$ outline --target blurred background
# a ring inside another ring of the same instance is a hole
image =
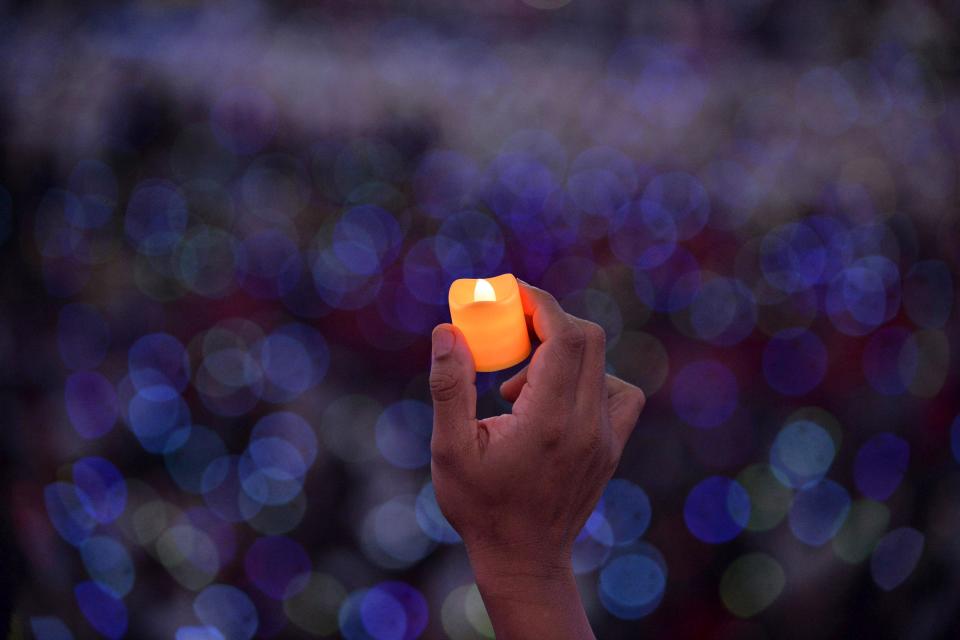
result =
[[[568,311],[600,323],[607,333],[609,371],[643,388],[650,399],[617,473],[575,545],[574,564],[590,620],[600,638],[944,638],[960,636],[960,440],[956,295],[960,267],[958,1],[853,2],[749,0],[654,3],[521,0],[344,2],[0,2],[0,489],[0,623],[4,637],[212,640],[331,637],[384,640],[493,638],[462,544],[438,510],[430,481],[429,333],[447,319],[446,292],[452,279],[512,273],[553,293]],[[510,410],[495,390],[511,371],[478,376],[481,416]]]

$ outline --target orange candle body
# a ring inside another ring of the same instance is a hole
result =
[[[475,362],[477,372],[489,372],[505,369],[520,363],[530,354],[531,345],[519,293],[519,284],[512,274],[505,274],[486,279],[458,279],[451,284],[448,299],[452,322],[464,335]]]

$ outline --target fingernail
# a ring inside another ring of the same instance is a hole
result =
[[[455,336],[449,329],[438,327],[433,334],[433,358],[440,358],[449,354],[454,346]]]

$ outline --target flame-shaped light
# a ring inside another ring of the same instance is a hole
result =
[[[477,279],[474,290],[474,302],[485,301],[496,301],[496,295],[493,287],[486,279]]]

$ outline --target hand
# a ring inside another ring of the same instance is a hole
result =
[[[573,580],[571,555],[574,542],[618,464],[624,446],[646,401],[641,390],[605,373],[605,332],[597,325],[566,314],[550,294],[521,283],[520,292],[525,314],[541,342],[527,367],[501,386],[501,394],[514,405],[511,413],[477,421],[474,362],[462,334],[450,324],[439,325],[433,332],[433,359],[430,381],[434,404],[432,467],[434,487],[441,510],[464,540],[482,594],[499,638],[592,638]]]

